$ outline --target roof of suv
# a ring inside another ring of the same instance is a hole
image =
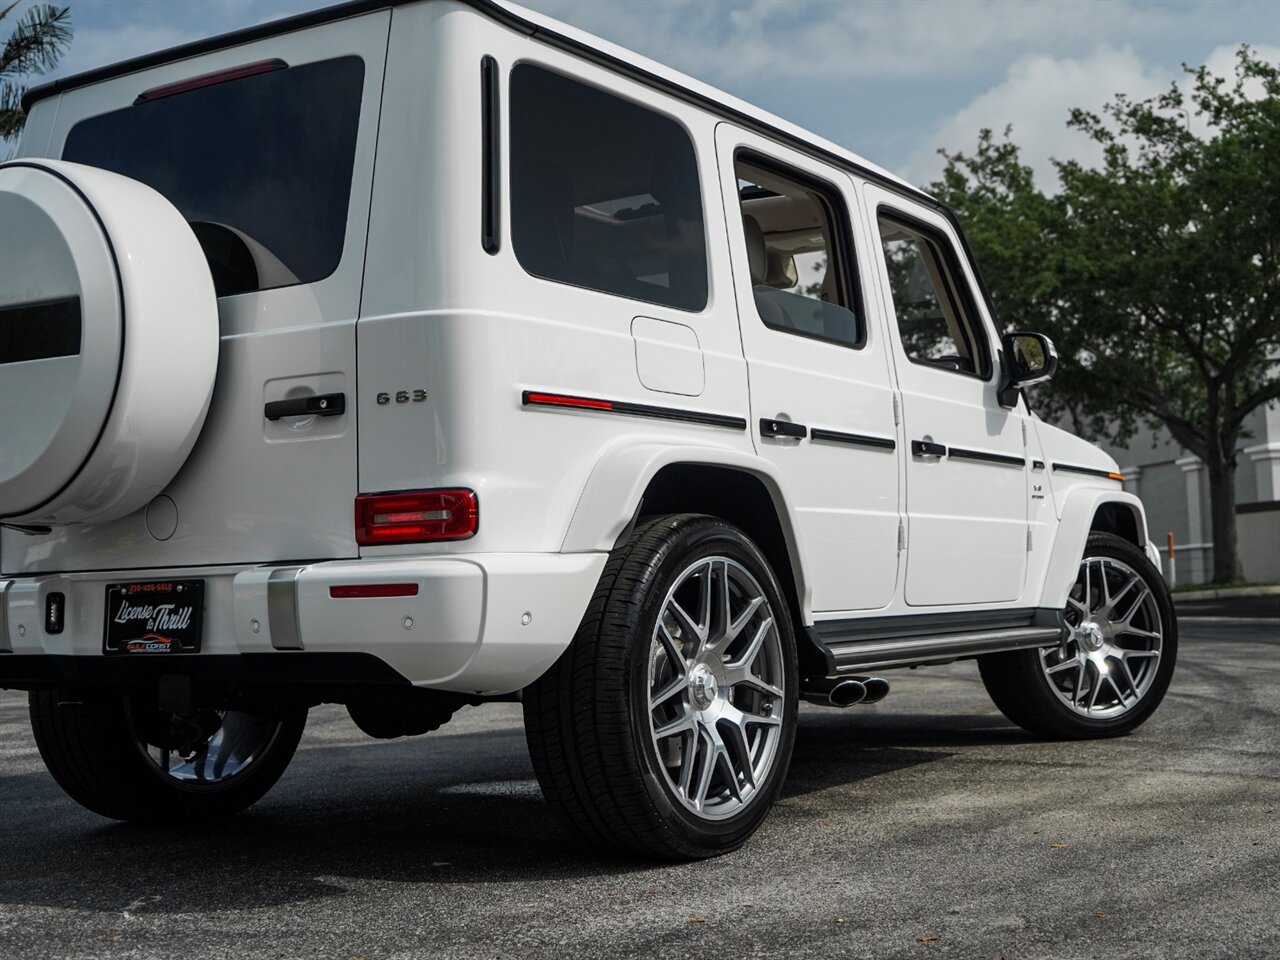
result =
[[[937,205],[927,195],[906,181],[842,147],[703,82],[598,37],[505,0],[459,0],[503,25],[602,65],[638,81],[660,89],[749,128],[764,131],[798,149],[852,168],[887,187]],[[369,12],[414,3],[423,0],[348,0],[340,3],[104,66],[34,87],[23,96],[22,105],[27,112],[35,102],[66,91],[163,64]]]

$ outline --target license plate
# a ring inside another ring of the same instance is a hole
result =
[[[148,655],[198,652],[201,644],[204,604],[204,580],[174,580],[108,584],[106,588],[106,620],[104,650],[106,654]]]

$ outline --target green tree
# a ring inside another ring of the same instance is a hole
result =
[[[42,74],[54,67],[70,42],[72,31],[69,7],[59,7],[47,4],[39,4],[32,7],[22,16],[0,52],[0,140],[13,140],[21,131],[26,119],[21,107],[21,99],[26,89],[18,78]],[[16,9],[23,0],[15,0],[0,9],[0,22]]]
[[[1124,441],[1140,421],[1165,427],[1177,442],[1205,462],[1210,488],[1215,582],[1239,579],[1235,517],[1236,452],[1248,414],[1280,396],[1280,68],[1255,57],[1247,46],[1238,51],[1234,79],[1218,78],[1203,68],[1184,67],[1191,83],[1140,102],[1118,95],[1102,115],[1073,110],[1068,123],[1104,148],[1102,165],[1089,168],[1076,161],[1054,162],[1062,190],[1051,196],[1038,189],[1014,142],[983,130],[973,154],[947,153],[943,178],[931,189],[960,213],[1004,327],[1044,331],[1054,338],[1064,359],[1054,383],[1036,393],[1037,409],[1069,420],[1080,435]]]

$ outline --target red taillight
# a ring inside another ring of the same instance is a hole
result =
[[[478,501],[475,493],[467,488],[360,495],[355,500],[356,542],[364,546],[464,539],[474,535],[478,527]]]
[[[145,90],[136,97],[134,104],[149,102],[197,89],[287,68],[289,64],[277,58],[248,64]]]
[[[417,596],[419,592],[419,586],[415,583],[371,583],[367,584],[334,585],[329,587],[329,596],[335,599],[358,598],[387,598]]]

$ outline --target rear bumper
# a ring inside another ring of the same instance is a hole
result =
[[[540,676],[567,647],[587,606],[606,559],[605,553],[573,554],[476,554],[231,568],[109,571],[0,580],[0,687],[27,687],[65,682],[130,682],[153,675],[180,673],[194,677],[276,685],[356,685],[403,682],[468,693],[502,694],[518,690]],[[205,579],[205,624],[200,654],[104,656],[106,584],[163,578]],[[330,588],[387,583],[416,585],[415,596],[335,598]],[[47,634],[43,620],[47,596],[57,591],[66,597],[66,625],[61,634]]]

